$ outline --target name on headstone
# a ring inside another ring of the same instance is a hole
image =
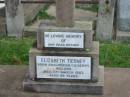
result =
[[[36,56],[36,64],[37,78],[43,78],[64,79],[78,79],[91,80],[91,57],[75,57],[59,56]]]
[[[46,47],[61,48],[84,48],[84,33],[80,32],[44,32],[44,46]]]

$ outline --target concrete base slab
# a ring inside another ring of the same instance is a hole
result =
[[[46,92],[55,93],[74,93],[78,94],[76,93],[91,94],[103,94],[104,80],[104,67],[102,66],[99,67],[99,73],[100,71],[99,76],[100,74],[99,78],[99,81],[95,83],[84,83],[76,82],[78,83],[74,82],[61,82],[55,81],[57,82],[52,81],[48,81],[47,83],[47,81],[43,82],[33,81],[28,78],[29,77],[25,78],[25,79],[23,83],[23,87],[25,91],[41,92],[45,92],[48,93]]]
[[[116,40],[119,41],[129,41],[130,39],[130,32],[117,31],[117,36]]]

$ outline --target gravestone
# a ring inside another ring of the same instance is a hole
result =
[[[117,5],[117,30],[116,28],[117,32],[117,37],[115,38],[119,41],[129,41],[130,35],[130,9],[129,11],[130,5],[130,1],[128,0],[118,0]]]
[[[118,23],[118,30],[123,31],[130,31],[130,9],[129,11],[130,7],[130,0],[118,0],[118,9],[117,13],[118,13],[117,17],[118,21],[117,19]]]
[[[104,68],[101,66],[99,66],[99,42],[95,41],[93,41],[93,30],[87,29],[86,30],[85,24],[86,26],[85,21],[79,21],[77,22],[73,21],[73,15],[74,7],[73,7],[75,4],[73,0],[72,1],[68,0],[56,0],[57,6],[57,18],[56,22],[50,23],[42,22],[39,26],[39,28],[37,34],[37,44],[33,44],[35,45],[30,49],[29,54],[29,70],[25,79],[23,83],[23,86],[24,90],[29,91],[39,92],[60,93],[75,93],[94,94],[103,94],[104,80]],[[64,4],[69,7],[62,7],[63,3]]]
[[[96,31],[96,39],[102,41],[112,41],[113,35],[113,28],[114,18],[115,8],[116,0],[100,0],[98,13],[98,17]]]
[[[18,37],[22,37],[24,25],[24,16],[23,5],[21,4],[21,0],[5,0],[6,8],[6,20],[7,28],[8,36]]]

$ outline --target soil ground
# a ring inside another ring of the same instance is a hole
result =
[[[35,93],[27,92],[23,91],[22,84],[23,81],[27,70],[28,68],[28,66],[20,66],[4,65],[0,65],[0,97],[130,97],[130,69],[126,68],[105,68],[105,80],[104,95],[95,95],[77,94],[59,94],[41,93]]]

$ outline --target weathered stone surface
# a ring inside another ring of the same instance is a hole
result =
[[[36,17],[40,9],[41,10],[43,7],[44,9],[44,4],[23,4],[24,15],[25,23],[26,24],[28,24],[32,22]],[[0,8],[0,16],[4,17],[5,19],[5,8]],[[33,0],[26,0],[29,1],[35,1]],[[1,23],[2,23],[2,22],[1,21]]]
[[[1,17],[5,17],[5,7],[4,4],[1,8],[0,6],[0,15]]]
[[[83,49],[87,49],[91,50],[92,46],[93,36],[93,30],[92,32],[93,27],[93,23],[91,22],[80,21],[76,21],[75,24],[75,26],[73,27],[55,27],[55,22],[52,23],[46,22],[41,23],[39,29],[37,33],[37,48],[40,49],[45,49],[44,44],[44,32],[83,32],[85,36],[85,40],[84,42],[85,48]]]
[[[64,51],[58,50],[60,51],[53,50],[49,51],[51,50],[39,50],[35,48],[30,49],[29,56],[29,78],[33,80],[36,78],[36,68],[35,70],[36,64],[36,56],[41,56],[39,55],[43,56],[46,55],[51,56],[53,55],[58,56],[62,55],[63,56],[78,56],[82,57],[82,56],[86,57],[84,56],[92,57],[93,61],[92,70],[92,81],[94,82],[98,80],[99,72],[98,74],[99,70],[98,72],[99,58],[99,44],[98,42],[94,42],[93,45],[93,47],[91,51],[90,52],[84,51]]]
[[[97,40],[106,41],[111,41],[113,37],[113,32],[112,34],[113,30],[113,22],[114,18],[115,6],[115,1],[117,0],[107,0],[109,2],[105,2],[107,1],[105,0],[100,0],[99,8],[98,17],[97,23],[96,34],[96,38]]]
[[[81,21],[79,20],[85,21],[83,20],[88,21],[86,20],[91,21],[98,19],[97,18],[97,12],[95,12],[84,10],[77,8],[75,8],[74,16],[74,20]],[[50,15],[56,17],[56,6],[55,5],[52,5],[48,8],[47,13]],[[85,6],[83,3],[81,6],[84,5]]]
[[[32,22],[36,17],[39,11],[43,8],[44,8],[44,4],[23,4],[24,13],[25,23],[27,24]],[[26,0],[29,1],[36,1],[34,0]]]
[[[7,28],[8,36],[21,37],[22,37],[24,25],[24,14],[23,7],[19,0],[5,0],[6,4],[6,20]]]
[[[56,16],[57,24],[56,25],[60,27],[72,27],[74,24],[74,12],[75,4],[75,0],[56,0]]]
[[[77,82],[61,82],[49,81],[51,82],[47,81],[41,82],[29,80],[28,77],[27,77],[23,83],[24,89],[26,91],[44,92],[59,93],[74,93],[78,94],[78,93],[82,94],[80,93],[87,94],[103,94],[104,80],[104,69],[103,67],[99,67],[99,76],[100,74],[98,82],[94,83],[87,83],[83,82],[85,83],[80,82],[76,83]]]
[[[130,9],[129,11],[130,7],[130,0],[116,0],[118,1],[117,5],[118,3],[117,14],[117,22],[118,30],[123,31],[130,31]]]
[[[5,11],[4,4],[1,8],[0,6],[0,37],[6,36],[6,24],[5,15]]]
[[[116,40],[119,41],[124,42],[128,42],[130,39],[130,32],[120,31],[118,29],[117,34]]]
[[[50,27],[48,26],[52,27],[50,26],[55,27],[56,25],[56,21],[54,20],[39,20],[38,22],[33,25],[29,26],[25,26],[24,29],[24,31],[31,32],[35,32],[39,29],[39,25],[43,26],[44,27],[48,27],[46,26]],[[94,30],[93,27],[94,29],[94,25],[93,21],[75,21],[75,25],[73,25],[77,27],[80,26],[79,28],[83,28],[89,30]]]
[[[0,16],[0,37],[6,36],[6,22],[5,24],[6,21],[4,20],[6,19]]]

